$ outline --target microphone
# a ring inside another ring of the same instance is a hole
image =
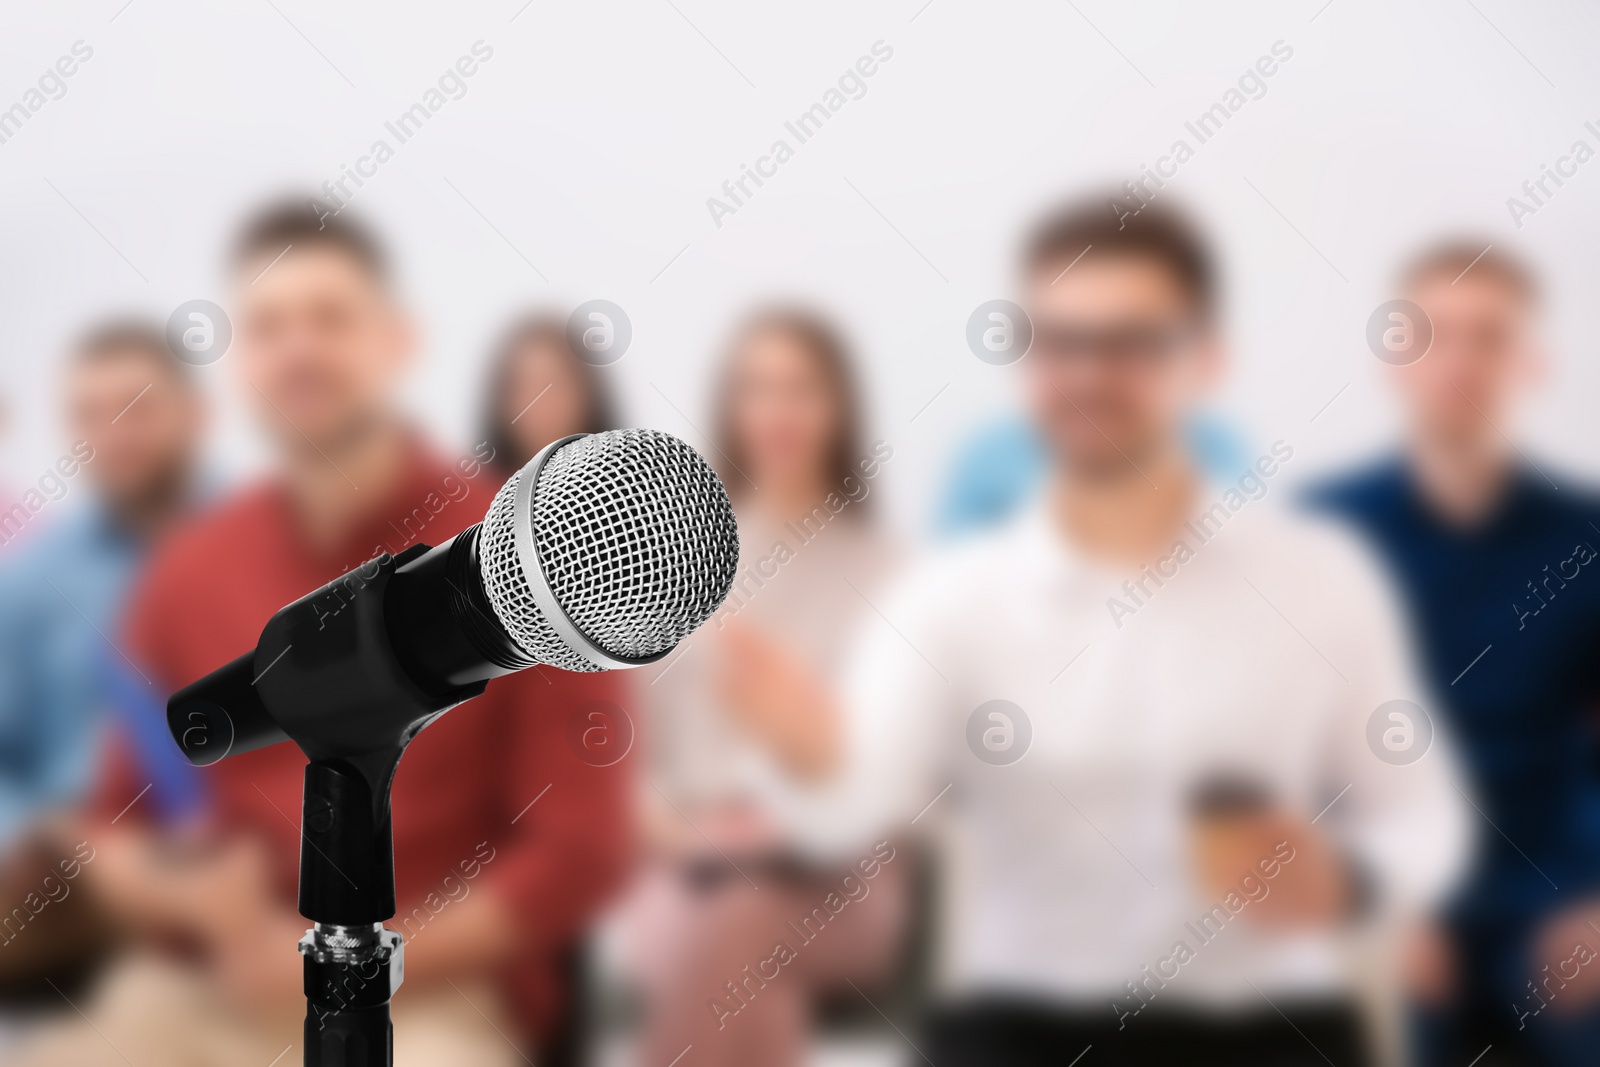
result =
[[[439,713],[481,692],[488,680],[541,664],[578,672],[630,668],[658,661],[715,612],[731,588],[738,557],[737,526],[726,490],[708,463],[687,443],[660,431],[633,429],[563,438],[545,448],[498,490],[483,520],[435,547],[415,544],[397,556],[381,555],[280,610],[266,626],[256,649],[176,692],[168,703],[168,725],[183,754],[197,766],[292,738],[314,761],[400,747]]]
[[[303,791],[298,909],[314,926],[300,942],[307,1002],[303,1061],[306,1067],[392,1067],[390,999],[403,979],[403,939],[381,924],[396,914],[391,785],[405,747],[444,711],[483,692],[490,679],[541,664],[582,672],[634,667],[660,660],[719,607],[731,588],[738,557],[737,527],[726,491],[703,457],[672,435],[649,430],[625,430],[564,438],[547,446],[498,491],[482,521],[436,547],[417,544],[395,556],[384,554],[282,608],[266,623],[255,649],[179,691],[168,700],[168,727],[186,758],[201,765],[288,739],[308,756]]]

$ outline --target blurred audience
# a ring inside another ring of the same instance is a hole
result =
[[[444,540],[480,517],[494,490],[487,444],[453,461],[432,450],[396,408],[395,393],[412,355],[413,335],[379,242],[346,216],[320,221],[298,204],[269,210],[247,223],[234,250],[235,342],[228,359],[277,453],[276,473],[168,539],[132,599],[124,646],[160,689],[170,691],[252,647],[265,621],[280,607],[378,553]],[[570,720],[587,701],[626,699],[617,678],[535,670],[491,683],[487,694],[433,724],[400,764],[392,792],[399,913],[392,925],[406,936],[406,980],[394,1002],[397,1063],[509,1064],[535,1058],[563,1009],[565,960],[588,918],[623,872],[627,848],[627,767],[595,767],[566,742]],[[213,803],[207,825],[175,837],[152,823],[141,797],[148,778],[135,753],[123,747],[91,814],[76,833],[94,852],[82,875],[138,946],[109,970],[93,994],[31,1050],[31,1063],[264,1063],[299,1052],[304,1007],[297,941],[309,923],[294,911],[303,755],[289,744],[235,756],[202,771]]]
[[[602,432],[620,427],[606,370],[579,358],[568,341],[563,317],[553,312],[529,312],[512,321],[490,355],[480,417],[480,449],[492,457],[493,484],[498,485],[518,471],[545,446],[574,434]],[[568,740],[578,745],[585,761],[604,768],[627,754],[616,749],[632,744],[632,719],[627,709],[609,700],[581,704],[582,725],[568,728]],[[580,997],[586,972],[580,935],[563,970],[575,994],[555,1030],[556,1036],[545,1043],[544,1064],[564,1065],[590,1062],[590,1039]],[[623,677],[621,684],[634,686],[637,680]],[[552,667],[539,669],[559,676]]]
[[[491,360],[483,413],[484,440],[494,452],[497,471],[507,478],[551,442],[577,433],[596,433],[619,428],[610,388],[603,377],[605,370],[576,356],[567,339],[564,320],[556,314],[534,313],[518,319],[506,332]]]
[[[949,905],[942,937],[942,994],[916,1050],[938,1066],[1069,1063],[1092,1047],[1093,1063],[1311,1064],[1372,1062],[1344,937],[1356,922],[1403,922],[1438,899],[1465,858],[1468,827],[1442,736],[1428,758],[1404,767],[1379,759],[1366,740],[1369,717],[1386,701],[1423,698],[1408,664],[1406,633],[1378,572],[1348,536],[1262,500],[1295,448],[1280,440],[1228,484],[1206,486],[1183,442],[1183,424],[1224,369],[1212,254],[1184,218],[1157,204],[1118,225],[1100,199],[1050,217],[1031,238],[1022,267],[1034,348],[1018,369],[1051,465],[1045,493],[1011,521],[915,568],[866,620],[837,734],[833,773],[795,829],[828,854],[857,856],[877,836],[928,828],[942,847]]]
[[[1592,711],[1600,698],[1600,584],[1583,577],[1600,544],[1600,496],[1526,454],[1517,416],[1545,372],[1539,283],[1528,265],[1480,240],[1428,247],[1401,274],[1422,355],[1385,369],[1405,415],[1405,435],[1377,462],[1315,488],[1307,510],[1282,507],[1274,492],[1297,445],[1280,439],[1254,456],[1205,405],[1228,364],[1213,252],[1186,216],[1159,203],[1118,219],[1101,198],[1064,207],[1033,231],[1019,265],[1033,346],[1019,366],[1028,414],[994,421],[960,446],[937,509],[937,533],[964,537],[906,569],[877,499],[893,447],[872,440],[849,346],[825,317],[786,305],[758,310],[735,331],[715,386],[712,453],[739,516],[741,556],[733,590],[716,618],[653,668],[605,675],[529,669],[432,725],[399,765],[392,804],[406,980],[394,1003],[398,1064],[574,1063],[580,953],[593,921],[633,868],[617,924],[627,971],[645,999],[638,1063],[794,1067],[809,1058],[815,1021],[839,998],[899,1018],[913,933],[930,914],[935,997],[905,1059],[951,1067],[1082,1063],[1357,1065],[1380,1062],[1370,935],[1398,933],[1418,1064],[1588,1064],[1600,1039],[1600,763]],[[611,375],[573,351],[561,316],[536,311],[511,322],[492,353],[475,447],[442,456],[396,405],[414,332],[382,242],[348,215],[319,218],[296,202],[250,218],[233,246],[235,340],[227,361],[275,456],[267,479],[213,506],[199,455],[206,409],[192,369],[171,355],[159,326],[118,318],[89,330],[66,359],[67,450],[0,511],[0,893],[0,991],[42,992],[60,1011],[24,1037],[22,1064],[261,1063],[299,1058],[304,1009],[295,903],[303,754],[283,744],[193,770],[176,757],[164,720],[164,695],[250,648],[276,609],[377,554],[441,542],[479,519],[499,484],[554,440],[618,427]],[[1424,720],[1421,758],[1395,758],[1384,733],[1397,700]]]
[[[934,531],[941,538],[955,537],[998,524],[1027,506],[1047,485],[1049,470],[1047,449],[1036,428],[1022,415],[1008,415],[984,425],[958,445],[936,507]],[[1190,456],[1204,476],[1223,482],[1237,477],[1250,467],[1251,458],[1235,430],[1216,414],[1196,413],[1186,421],[1184,442]]]
[[[1480,240],[1442,243],[1421,253],[1402,275],[1402,295],[1423,312],[1414,323],[1414,361],[1385,369],[1405,416],[1405,436],[1382,461],[1321,488],[1317,502],[1352,522],[1381,553],[1404,595],[1443,721],[1460,741],[1472,791],[1485,820],[1482,854],[1433,933],[1418,946],[1414,980],[1419,1003],[1419,1059],[1424,1065],[1465,1063],[1494,1046],[1484,1065],[1514,1062],[1559,1065],[1593,1064],[1600,1042],[1600,790],[1595,714],[1600,698],[1600,581],[1585,575],[1600,543],[1600,497],[1565,474],[1538,465],[1519,447],[1518,418],[1525,398],[1546,373],[1537,280],[1526,264]]]
[[[65,420],[72,443],[6,518],[7,547],[0,561],[0,891],[7,901],[21,901],[56,867],[57,850],[41,820],[55,821],[89,793],[109,714],[130,693],[149,706],[155,697],[114,642],[128,589],[156,542],[194,506],[200,493],[197,454],[204,423],[204,404],[188,367],[169,354],[161,329],[138,320],[118,318],[90,328],[67,353],[65,378]],[[46,969],[60,976],[99,952],[101,928],[78,900],[52,907],[29,908],[27,924],[4,929],[0,982],[15,991]]]
[[[646,994],[647,1016],[639,1063],[672,1063],[692,1043],[695,1065],[793,1065],[803,1062],[809,1025],[824,994],[856,985],[873,989],[890,976],[904,920],[909,860],[883,864],[868,882],[851,864],[811,865],[797,853],[786,831],[785,792],[834,758],[815,722],[835,703],[827,691],[846,652],[851,620],[870,611],[862,597],[874,594],[897,554],[878,516],[875,481],[890,451],[863,438],[864,413],[847,347],[833,326],[806,310],[774,309],[755,314],[735,336],[717,391],[715,456],[739,518],[741,557],[733,590],[719,615],[654,672],[648,687],[649,787],[643,791],[648,862],[627,918],[629,956]],[[785,924],[821,921],[828,927],[810,944]]]
[[[1016,514],[1039,493],[1048,473],[1048,458],[1043,444],[1034,428],[1020,415],[996,419],[959,442],[935,509],[934,530],[938,537],[956,537],[997,525]]]
[[[66,421],[72,442],[33,491],[60,513],[29,518],[49,525],[49,534],[17,546],[0,561],[0,792],[0,853],[42,812],[77,802],[90,786],[100,727],[108,705],[107,673],[110,666],[129,669],[113,642],[128,588],[154,543],[194,504],[204,405],[186,366],[169,354],[161,329],[135,320],[116,320],[91,329],[72,349],[66,371]]]

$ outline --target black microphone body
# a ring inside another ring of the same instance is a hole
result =
[[[479,527],[475,526],[435,548],[419,543],[397,556],[380,555],[280,609],[266,625],[254,650],[173,694],[168,703],[169,726],[184,755],[199,766],[293,738],[311,759],[346,757],[407,741],[431,716],[482,692],[488,680],[518,669],[508,635],[492,621],[478,576],[468,569]]]
[[[532,664],[497,619],[482,585],[479,540],[482,526],[479,522],[439,545],[404,562],[392,583],[384,614],[388,631],[398,656],[418,685],[429,691],[447,692],[523,669]]]
[[[418,544],[397,556],[381,555],[277,611],[265,627],[255,650],[175,693],[168,703],[169,727],[187,758],[202,765],[285,740],[295,740],[317,770],[317,792],[340,791],[329,803],[345,806],[358,788],[370,795],[359,806],[371,814],[354,827],[347,819],[319,831],[320,819],[306,833],[338,837],[326,848],[305,851],[299,899],[302,912],[318,911],[323,922],[353,925],[380,921],[394,914],[392,859],[387,850],[347,849],[345,837],[388,839],[387,781],[403,749],[421,729],[444,711],[483,692],[489,679],[513,672],[509,638],[481,614],[482,584],[462,563],[473,554],[477,526],[435,548]],[[325,857],[337,851],[358,869],[331,869]]]

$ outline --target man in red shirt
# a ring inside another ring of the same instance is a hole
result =
[[[397,412],[394,393],[412,356],[413,337],[373,237],[344,218],[315,216],[296,206],[268,211],[246,227],[235,252],[235,341],[226,359],[278,453],[277,475],[170,537],[133,599],[123,647],[157,688],[168,693],[253,647],[265,622],[280,607],[381,552],[441,541],[481,518],[497,486],[486,444],[454,462],[431,453]],[[623,870],[627,854],[627,763],[589,758],[569,741],[575,716],[594,723],[592,702],[628,703],[619,675],[572,675],[544,666],[490,683],[487,693],[429,726],[402,759],[392,790],[398,915],[389,925],[405,936],[405,980],[394,1002],[397,1062],[470,1064],[530,1061],[562,1011],[561,962]],[[109,777],[100,809],[81,832],[96,856],[82,868],[116,916],[166,952],[141,951],[112,971],[86,1011],[94,1030],[49,1035],[42,1062],[266,1063],[291,1043],[298,1061],[303,1004],[297,940],[310,924],[294,910],[304,754],[288,743],[226,759],[201,771],[210,800],[207,825],[178,835],[143,824],[138,798],[154,776],[126,757]]]

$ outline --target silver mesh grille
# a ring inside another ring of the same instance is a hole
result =
[[[481,526],[479,546],[481,576],[486,594],[495,613],[514,641],[535,661],[571,671],[597,671],[601,669],[568,646],[538,609],[516,548],[514,506],[517,489],[525,474],[525,469],[512,476],[495,496]]]
[[[545,579],[556,602],[583,635],[611,655],[631,660],[666,652],[711,616],[731,588],[738,557],[737,525],[721,482],[699,453],[672,435],[650,430],[620,430],[580,438],[558,449],[545,462],[532,493],[532,530]],[[484,587],[493,608],[513,638],[535,659],[561,668],[578,671],[599,669],[565,641],[537,607],[516,546],[515,500],[524,472],[519,472],[497,494],[483,523],[479,548]]]

